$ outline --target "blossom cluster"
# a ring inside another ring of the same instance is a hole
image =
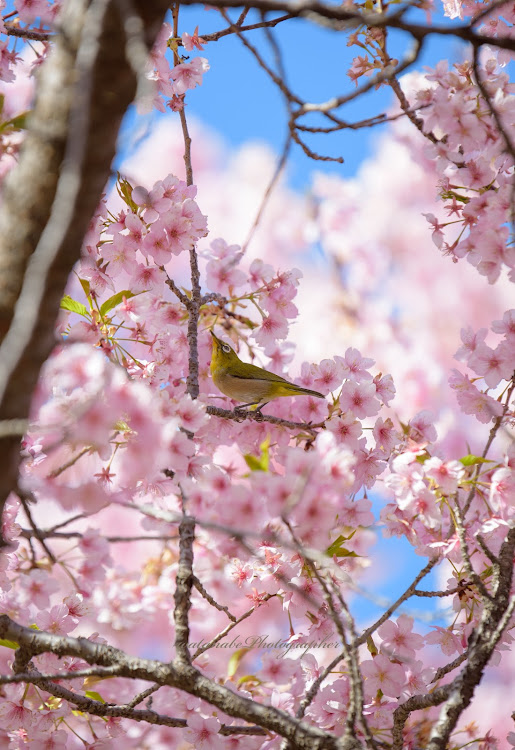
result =
[[[240,668],[257,672],[259,683],[231,684],[238,693],[292,711],[325,662],[309,644],[337,643],[338,635],[320,583],[310,574],[299,548],[316,561],[322,552],[341,591],[352,595],[355,578],[367,570],[376,535],[372,503],[366,493],[387,470],[385,485],[396,499],[380,512],[387,535],[405,535],[421,555],[441,554],[459,568],[462,553],[456,532],[450,536],[453,497],[462,504],[476,464],[440,459],[431,415],[421,411],[403,427],[382,412],[396,395],[391,376],[373,373],[374,362],[352,347],[317,364],[303,363],[297,383],[328,395],[328,401],[303,396],[295,400],[295,418],[326,426],[318,435],[299,434],[295,446],[287,429],[270,423],[230,421],[206,414],[206,402],[216,398],[208,373],[210,346],[207,328],[217,325],[254,358],[270,352],[270,366],[283,373],[287,362],[279,346],[297,312],[294,302],[301,274],[276,270],[258,259],[247,265],[239,247],[217,238],[203,253],[206,293],[200,309],[198,348],[200,397],[194,402],[186,392],[190,351],[186,329],[188,317],[179,292],[168,289],[169,274],[208,230],[192,189],[170,175],[149,190],[118,183],[124,206],[115,216],[104,203],[90,229],[75,281],[65,299],[59,328],[64,340],[45,366],[24,448],[23,489],[42,504],[54,504],[65,517],[79,510],[89,517],[73,545],[54,544],[63,573],[57,577],[50,562],[34,567],[27,558],[16,517],[20,504],[12,497],[3,533],[18,549],[7,556],[2,607],[17,621],[59,634],[81,632],[92,638],[137,643],[152,616],[155,649],[164,659],[173,627],[173,585],[178,563],[173,544],[129,567],[91,520],[118,507],[116,529],[132,507],[139,508],[144,533],[170,535],[183,507],[198,520],[196,573],[222,609],[214,609],[203,596],[193,596],[190,640],[201,644],[198,662],[209,676],[227,668],[227,654],[208,645],[225,626],[224,606],[237,617],[253,612],[237,634],[243,644],[255,643],[255,631],[276,622],[270,637],[282,639],[288,654],[265,656],[259,669],[250,656]],[[436,673],[423,650],[435,644],[445,655],[464,652],[477,608],[477,593],[461,572],[448,589],[461,588],[453,603],[460,617],[451,628],[435,628],[424,637],[405,614],[382,625],[374,638],[376,651],[361,655],[365,702],[371,728],[379,736],[388,730],[391,711],[410,695],[430,689]],[[72,737],[57,735],[62,717],[78,736],[84,736],[84,722],[62,703],[42,712],[32,688],[24,698],[15,686],[8,688],[2,711],[7,737],[39,740],[48,727],[68,745]],[[477,514],[476,529],[497,550],[511,515],[512,458],[491,471],[488,515],[479,496],[471,509]],[[193,698],[189,706],[175,699],[175,712],[189,721],[182,737],[196,746],[221,747],[220,725],[233,719]],[[337,734],[342,733],[348,708],[349,676],[342,676],[319,691],[307,713],[311,721]],[[142,728],[130,733],[136,748],[143,740],[178,742],[178,730]],[[118,679],[98,687],[103,701],[128,702],[134,693]],[[108,748],[130,720],[110,722],[88,717]],[[33,661],[42,673],[58,669],[54,656],[41,656]],[[493,325],[494,331],[511,336],[511,313]],[[280,418],[292,416],[286,399],[268,407]],[[153,708],[165,711],[170,690],[161,689]],[[248,536],[246,549],[235,542],[233,531]],[[79,659],[65,665],[71,671],[86,667]],[[71,681],[75,690],[84,694],[86,686]],[[476,367],[470,346],[468,366]],[[262,741],[253,738],[249,746],[262,747]],[[208,532],[211,524],[228,532]],[[287,637],[283,623],[295,629]],[[480,331],[474,351],[485,338]]]
[[[451,71],[444,60],[427,77],[427,81],[436,83],[418,92],[417,103],[425,106],[420,112],[426,132],[432,132],[439,139],[435,145],[428,144],[427,149],[441,174],[441,194],[448,220],[439,220],[430,213],[427,217],[433,227],[433,241],[442,251],[456,259],[465,258],[492,284],[498,279],[503,268],[507,269],[512,281],[515,264],[515,252],[509,240],[509,229],[505,224],[509,218],[511,187],[510,183],[514,160],[505,151],[505,136],[497,128],[492,109],[494,102],[497,115],[507,132],[512,131],[515,121],[515,103],[508,74],[499,69],[499,62],[492,56],[476,73],[469,61],[455,65]],[[482,75],[482,85],[490,97],[489,101],[482,97],[475,75]]]
[[[480,391],[475,383],[455,369],[450,380],[452,388],[456,390],[457,398],[463,413],[474,414],[479,421],[487,424],[494,417],[499,419],[504,413],[502,402],[488,394],[488,390],[495,389],[504,381],[504,385],[512,381],[515,375],[515,310],[507,310],[502,320],[494,321],[491,327],[492,331],[498,334],[504,334],[503,338],[493,350],[485,341],[488,331],[484,328],[474,332],[470,327],[461,331],[463,344],[456,354],[456,358],[464,360],[470,369],[478,376],[474,381],[482,378],[487,387],[484,392]]]
[[[88,230],[81,257],[62,303],[57,329],[60,342],[43,368],[24,441],[19,493],[10,496],[3,519],[3,537],[10,545],[0,564],[0,611],[23,625],[62,636],[72,634],[168,663],[174,656],[174,593],[179,567],[178,527],[184,512],[196,521],[189,635],[193,663],[214,685],[222,682],[237,695],[296,715],[304,707],[310,724],[343,736],[356,690],[350,662],[343,658],[326,676],[324,670],[341,648],[341,631],[352,633],[347,610],[365,576],[378,573],[376,537],[404,537],[419,556],[438,559],[447,582],[438,595],[452,602],[452,615],[428,629],[403,612],[379,620],[358,650],[364,712],[369,732],[382,744],[392,743],[392,713],[408,699],[446,683],[436,667],[466,652],[482,612],[481,587],[493,587],[491,557],[498,554],[515,514],[515,450],[498,439],[494,459],[471,453],[450,459],[441,444],[433,415],[425,408],[399,419],[392,375],[378,371],[367,347],[334,346],[332,356],[294,365],[287,342],[298,314],[302,272],[247,256],[240,246],[210,236],[196,188],[171,174],[147,187],[119,178],[116,193],[103,200]],[[242,722],[194,696],[163,686],[152,697],[153,716],[175,717],[182,726],[161,726],[124,717],[95,716],[46,686],[4,685],[0,709],[0,742],[9,748],[108,748],[127,747],[278,749],[280,738],[220,733]],[[488,113],[480,117],[470,103],[479,96],[464,65],[452,76],[440,67],[434,75],[424,111],[428,127],[448,130],[437,156],[442,173],[457,169],[465,198],[460,216],[480,246],[477,269],[486,271],[492,227],[503,223],[510,165]],[[501,436],[512,420],[515,312],[510,310],[492,324],[492,332],[504,337],[494,348],[487,343],[487,330],[464,329],[458,356],[485,385],[485,393],[459,372],[451,380],[461,410]],[[230,342],[239,355],[325,396],[277,400],[266,407],[266,418],[249,418],[215,388],[210,375],[211,329]],[[129,708],[149,685],[125,678],[72,677],[89,666],[83,660],[46,653],[35,656],[30,667],[44,674],[70,672],[66,687],[82,698]],[[164,25],[151,65],[161,93],[175,102],[202,79],[203,58],[170,66],[166,58],[172,28]],[[318,218],[324,248],[344,254],[343,235],[356,208],[336,180],[322,185]],[[369,319],[363,309],[388,262],[371,282],[372,248],[352,247],[362,266],[350,268],[364,291],[358,311],[372,330],[379,314],[374,305]],[[404,747],[422,747],[438,712],[432,707],[405,725]],[[0,643],[0,673],[11,673],[16,643]],[[490,163],[485,168],[464,136],[464,122],[473,128],[475,141]],[[181,36],[186,51],[203,48],[197,31]],[[479,729],[459,729],[451,747],[463,745],[461,732],[480,743]],[[507,629],[493,658],[501,663],[511,639]],[[510,258],[503,229],[498,264]],[[504,75],[492,72],[492,85],[506,89]],[[324,679],[306,706],[302,701],[322,675]],[[398,241],[398,258],[411,255]],[[198,372],[198,398],[190,395]],[[474,200],[473,220],[464,213]]]
[[[167,106],[174,111],[180,111],[184,106],[184,97],[187,91],[193,89],[202,84],[203,76],[209,69],[209,64],[207,59],[203,57],[195,57],[190,63],[177,55],[178,39],[174,39],[170,23],[164,23],[160,31],[151,53],[149,63],[149,79],[156,83],[157,91],[153,103],[153,107],[160,111],[165,111],[165,106],[161,97],[168,97]],[[190,52],[195,49],[203,50],[204,40],[198,36],[198,26],[192,36],[186,32],[182,35],[181,43],[185,50]],[[174,50],[174,63],[172,66],[167,54],[170,49]]]

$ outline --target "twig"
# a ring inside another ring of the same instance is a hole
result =
[[[83,538],[83,533],[78,531],[62,532],[58,532],[50,530],[41,530],[33,531],[26,529],[22,529],[19,535],[27,539],[34,537],[41,539],[50,539],[48,538],[62,539]],[[125,543],[143,541],[163,541],[167,542],[177,540],[179,537],[175,535],[145,535],[120,536],[105,536],[105,540],[111,543]]]
[[[14,675],[0,675],[0,684],[14,684],[24,682],[32,684],[38,684],[37,680],[51,681],[58,680],[71,680],[92,677],[112,677],[118,675],[118,669],[115,665],[111,667],[92,667],[87,669],[68,672],[60,672],[52,674],[42,674],[33,670],[28,672],[21,672]]]
[[[325,422],[314,424],[290,421],[279,417],[274,416],[241,409],[230,410],[212,406],[207,406],[206,411],[208,414],[222,418],[241,422],[247,420],[259,422],[264,422],[292,429],[301,429],[316,435],[317,430],[325,427]]]
[[[473,569],[470,557],[464,524],[464,520],[461,508],[456,495],[453,510],[453,517],[455,520],[455,527],[460,544],[460,548],[464,566],[467,574],[470,580],[476,587],[484,600],[490,599],[491,595],[483,582],[477,573]]]
[[[237,618],[229,611],[228,607],[219,604],[206,590],[198,578],[194,574],[193,579],[193,583],[194,587],[198,590],[202,597],[218,610],[224,612],[231,621],[235,623],[237,622]]]
[[[285,21],[290,20],[295,17],[290,14],[286,14],[275,19],[268,21],[262,21],[258,23],[245,26],[237,26],[233,27],[232,24],[229,28],[209,34],[198,34],[206,42],[217,41],[225,36],[237,33],[237,30],[242,33],[248,31],[260,29],[267,27],[272,28]],[[182,42],[180,39],[178,44],[182,46]]]
[[[67,469],[71,467],[82,457],[91,452],[92,446],[88,445],[81,449],[78,454],[72,457],[66,462],[49,473],[47,477],[48,479],[52,479],[57,477],[61,474]]]
[[[392,743],[392,750],[401,750],[405,747],[403,735],[403,729],[411,711],[420,710],[441,704],[450,695],[450,686],[448,685],[443,687],[435,689],[430,694],[412,696],[396,708],[393,714]]]
[[[192,289],[188,304],[178,295],[187,307],[188,315],[188,327],[187,334],[189,349],[188,374],[186,379],[187,391],[193,400],[199,396],[198,325],[201,303],[201,297],[200,274],[196,247],[192,244],[189,249],[190,271]],[[193,173],[191,159],[191,138],[189,134],[185,112],[183,107],[179,112],[184,144],[184,157],[187,185],[191,186],[193,182]],[[172,9],[173,23],[173,36],[178,39],[179,2],[175,2]],[[173,50],[174,67],[181,63],[177,50]],[[171,289],[177,294],[177,289],[169,285]]]
[[[461,665],[467,658],[467,651],[465,651],[457,657],[451,662],[438,669],[435,674],[432,681],[434,683],[438,682],[441,679],[446,675]]]
[[[395,610],[405,601],[410,597],[416,589],[417,584],[424,578],[439,561],[439,557],[433,557],[428,562],[425,567],[421,570],[412,583],[398,599],[390,605],[384,613],[372,625],[367,628],[357,640],[357,645],[365,644],[368,639],[377,629],[381,625],[388,620]]]
[[[55,35],[49,32],[34,31],[26,28],[21,28],[18,26],[11,23],[6,23],[5,27],[7,35],[30,40],[44,42],[51,40]]]
[[[255,606],[246,611],[245,613],[228,625],[207,643],[204,644],[198,647],[192,657],[192,661],[196,660],[201,654],[207,651],[217,644],[239,624],[250,617],[256,610],[258,606]],[[263,602],[267,602],[276,595],[274,594],[268,594],[263,597]]]
[[[135,708],[139,704],[157,692],[162,686],[160,685],[154,685],[149,688],[143,691],[134,697],[130,702],[124,705],[130,708]]]
[[[265,191],[259,208],[253,223],[250,229],[246,239],[242,246],[242,252],[245,253],[258,227],[261,220],[267,204],[280,175],[284,168],[289,154],[292,142],[291,132],[286,139],[282,152],[270,181]]]
[[[174,597],[175,605],[174,612],[176,660],[183,663],[189,664],[191,659],[188,647],[189,635],[189,611],[191,607],[191,591],[193,583],[193,544],[195,536],[195,518],[184,515],[179,528],[180,543],[179,548],[180,552]]]
[[[36,537],[52,563],[56,563],[56,559],[54,555],[47,545],[32,516],[29,505],[28,500],[30,496],[19,488],[17,490],[17,494],[20,500],[27,518],[32,528],[35,537]]]
[[[159,270],[165,274],[166,278],[165,283],[176,296],[185,307],[188,308],[190,304],[190,300],[187,295],[182,292],[176,284],[174,280],[169,276],[164,266],[159,266]]]

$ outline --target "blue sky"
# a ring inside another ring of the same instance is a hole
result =
[[[203,86],[187,94],[187,114],[197,118],[222,135],[230,145],[238,146],[249,140],[263,140],[279,153],[285,141],[287,119],[284,99],[276,87],[235,35],[229,35],[216,42],[210,42],[202,53],[209,61],[211,68],[204,77]],[[274,35],[282,51],[290,87],[303,98],[318,102],[353,91],[355,87],[346,74],[355,56],[364,52],[360,48],[347,48],[347,35],[326,30],[302,20],[291,20],[276,27]],[[344,156],[344,164],[314,161],[306,157],[299,146],[294,144],[289,163],[288,178],[291,186],[301,190],[309,181],[309,175],[315,169],[348,177],[354,175],[363,159],[372,152],[374,142],[384,125],[357,131],[347,130],[334,135],[311,136],[309,146],[331,156]],[[345,118],[355,121],[386,111],[392,100],[391,89],[384,87],[364,96],[339,111]],[[198,24],[200,33],[210,33],[226,26],[215,10],[206,11],[203,6],[181,7],[180,30],[191,33]],[[416,69],[431,66],[444,57],[455,59],[461,57],[463,45],[450,38],[430,37],[426,49],[416,64]],[[389,39],[391,53],[401,58],[410,42],[403,33],[391,32]],[[248,34],[249,39],[271,63],[273,58],[263,33],[257,30]],[[249,24],[259,19],[249,14]]]

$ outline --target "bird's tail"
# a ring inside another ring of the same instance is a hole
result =
[[[325,396],[319,392],[309,389],[298,386],[294,384],[288,384],[291,395],[308,395],[319,398],[325,399]]]

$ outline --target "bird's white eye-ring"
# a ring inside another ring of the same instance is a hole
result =
[[[231,351],[230,347],[226,344],[222,344],[222,349],[225,353],[229,353]]]

